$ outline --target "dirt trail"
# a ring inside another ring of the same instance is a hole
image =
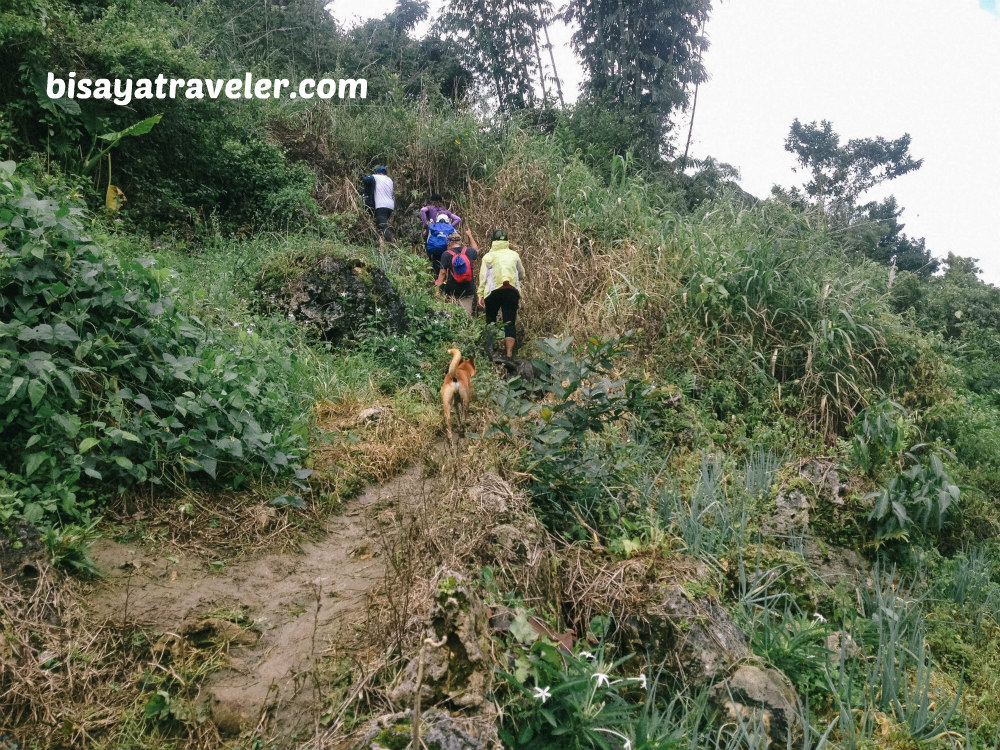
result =
[[[158,633],[179,633],[185,624],[225,612],[240,612],[252,621],[260,636],[254,645],[232,646],[230,667],[209,677],[205,689],[211,700],[214,721],[225,731],[256,727],[266,708],[272,709],[273,729],[283,736],[313,728],[312,690],[307,677],[314,660],[353,625],[364,621],[368,591],[383,579],[385,568],[371,541],[369,517],[374,506],[397,498],[404,502],[427,490],[430,483],[421,479],[422,466],[418,463],[392,480],[347,503],[342,513],[330,519],[322,539],[304,544],[301,553],[268,554],[224,565],[216,572],[206,559],[169,549],[154,552],[105,540],[94,546],[93,559],[106,576],[86,598],[86,606],[96,618],[132,620]]]

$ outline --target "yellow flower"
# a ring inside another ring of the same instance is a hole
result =
[[[457,139],[454,141],[456,145],[461,145],[461,141],[458,139]]]

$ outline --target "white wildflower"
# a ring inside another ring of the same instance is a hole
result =
[[[547,699],[551,697],[550,687],[537,687],[537,685],[534,689],[533,698],[540,699],[543,704],[545,703]]]
[[[641,673],[638,677],[632,679],[639,682],[640,686],[643,690],[647,689],[647,677],[645,673]]]
[[[587,651],[583,651],[578,655],[582,658],[585,658],[589,660],[592,660],[596,657],[591,652]]]
[[[606,673],[595,672],[593,676],[597,681],[597,687],[600,687],[602,684],[606,686],[610,686],[610,680],[609,675],[605,674]]]
[[[826,622],[826,618],[822,615],[820,613],[816,612],[813,616],[816,621],[819,622]]]
[[[613,735],[624,741],[623,750],[632,750],[632,745],[630,740],[623,734],[614,730],[603,728],[595,728],[596,731]]]

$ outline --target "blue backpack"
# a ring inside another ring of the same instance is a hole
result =
[[[454,231],[453,227],[450,223],[442,222],[429,225],[428,230],[428,237],[426,247],[427,251],[434,254],[440,254],[447,248],[448,242],[448,238]]]

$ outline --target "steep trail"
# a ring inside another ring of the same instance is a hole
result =
[[[373,513],[381,508],[418,499],[434,487],[433,481],[422,478],[423,466],[419,461],[393,479],[346,503],[341,513],[330,518],[320,539],[303,544],[300,552],[266,553],[225,565],[217,571],[206,559],[169,548],[152,550],[102,539],[94,547],[93,558],[105,576],[86,597],[85,606],[94,620],[133,621],[152,633],[182,634],[207,618],[225,618],[225,613],[239,612],[241,621],[252,620],[253,628],[231,643],[227,668],[208,676],[201,694],[209,700],[213,719],[225,734],[255,728],[267,717],[268,734],[287,736],[313,730],[318,716],[312,669],[332,644],[348,640],[352,629],[364,625],[371,590],[382,582],[386,571],[371,530]]]

